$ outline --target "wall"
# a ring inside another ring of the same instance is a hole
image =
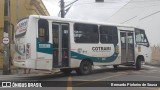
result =
[[[4,15],[4,0],[1,0],[0,5],[0,9],[1,13],[0,14],[0,27],[1,29],[4,25],[4,17],[3,19]],[[0,36],[1,36],[1,35],[0,34]]]
[[[160,64],[160,54],[159,56],[160,52],[160,45],[156,45],[152,47],[152,60],[151,64],[158,65]]]
[[[49,13],[45,7],[42,1],[43,0],[18,0],[18,14],[16,10],[17,9],[16,4],[16,0],[10,0],[10,16],[11,16],[10,20],[12,21],[10,21],[15,27],[17,20],[17,16],[19,20],[20,19],[26,17],[26,16],[34,14],[35,15],[49,15]],[[0,12],[1,10],[0,16],[0,69],[2,68],[3,64],[3,54],[1,52],[3,51],[2,48],[3,50],[2,41],[3,35],[4,19],[4,0],[1,0],[0,3]]]

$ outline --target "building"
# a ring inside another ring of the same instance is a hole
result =
[[[15,26],[17,21],[20,19],[29,15],[45,15],[49,16],[49,13],[46,8],[42,1],[43,0],[10,0],[10,16],[11,30],[9,31],[12,31],[12,27],[14,27]],[[3,52],[2,43],[3,33],[4,29],[3,31],[4,23],[4,0],[1,0],[0,5],[0,12],[1,10],[0,17],[0,44],[1,42],[0,49],[0,68],[2,68],[3,64],[3,55],[2,50]]]

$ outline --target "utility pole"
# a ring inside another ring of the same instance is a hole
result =
[[[19,0],[16,0],[16,23],[18,23],[19,15]]]
[[[10,23],[9,25],[10,19],[10,0],[4,0],[4,26],[3,41],[4,49],[3,54],[4,52],[3,63],[3,75],[9,75],[11,73],[10,71],[10,67],[9,52],[9,33],[8,32],[10,28]]]
[[[61,18],[64,18],[65,14],[64,5],[64,0],[62,0],[60,1],[61,5],[60,3],[61,9]]]
[[[58,17],[61,13],[61,18],[64,18],[67,13],[73,4],[79,0],[76,0],[72,2],[65,6],[64,0],[61,0],[60,3],[60,11],[58,15]]]

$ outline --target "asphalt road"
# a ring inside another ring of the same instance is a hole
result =
[[[101,67],[94,67],[96,68],[93,72],[92,74],[88,75],[81,76],[77,75],[74,71],[69,75],[66,75],[60,72],[55,74],[56,75],[51,75],[47,76],[30,78],[20,78],[19,80],[40,81],[56,81],[52,84],[65,83],[66,85],[66,87],[58,87],[40,88],[33,88],[35,89],[42,90],[46,89],[47,90],[118,90],[116,89],[121,90],[160,90],[160,87],[98,87],[98,84],[101,85],[105,84],[105,82],[106,81],[160,81],[160,67],[157,67],[144,65],[141,70],[136,70],[132,67],[125,67],[121,66],[116,70],[115,70],[111,67],[106,67],[102,69],[99,68]],[[89,85],[94,86],[92,87],[83,87]],[[82,81],[80,82],[70,82],[72,81]],[[97,85],[97,81],[103,81],[105,81],[98,83]],[[20,89],[18,88],[11,88],[14,89]],[[65,82],[62,82],[60,81],[64,81]],[[32,89],[31,87],[30,89]],[[26,90],[28,90],[27,88]]]

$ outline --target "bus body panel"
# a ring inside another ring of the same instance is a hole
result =
[[[78,68],[76,67],[80,66],[81,60],[73,58],[70,58],[70,68]]]
[[[36,19],[32,17],[29,17],[28,28],[27,32],[26,33],[26,37],[25,35],[26,39],[26,61],[25,61],[26,63],[26,67],[31,68],[37,68],[35,67],[36,61],[36,44],[35,46],[36,42],[36,32],[37,26],[36,28],[37,23],[36,25]]]
[[[15,40],[14,38],[15,42],[15,51],[14,64],[15,66],[23,68],[27,68],[26,63],[26,53],[25,46],[26,48],[25,44],[26,46],[26,40],[25,36],[27,32],[28,28],[29,20],[29,18],[25,18],[23,19],[19,22],[18,23],[16,27],[17,31],[16,29],[15,36]]]
[[[115,49],[118,47],[116,47],[112,44],[72,44],[71,48],[72,48],[71,54],[71,58],[74,58],[78,60],[90,59],[94,62],[93,63],[97,62],[96,63],[100,63],[100,65],[109,65],[109,63],[113,62],[116,64],[120,64],[120,60],[119,59],[118,63],[116,59],[119,57],[119,53],[115,52]],[[117,63],[115,63],[116,60]],[[95,65],[97,64],[93,64]]]
[[[135,38],[136,38],[135,33],[134,27],[116,25],[100,23],[92,23],[90,24],[96,24],[99,28],[102,25],[110,26],[114,26],[117,27],[118,42],[116,43],[106,44],[98,43],[76,43],[74,39],[74,24],[76,23],[80,23],[89,24],[91,23],[88,22],[84,22],[80,21],[80,22],[72,20],[65,19],[53,18],[46,16],[32,16],[34,15],[30,16],[29,17],[28,25],[26,33],[24,37],[19,39],[21,40],[15,44],[21,47],[26,46],[23,48],[26,52],[20,57],[24,59],[22,60],[17,60],[20,56],[16,51],[14,61],[15,66],[23,68],[27,68],[42,69],[51,70],[55,68],[54,65],[54,61],[57,57],[54,57],[54,46],[53,37],[53,29],[54,25],[58,25],[59,26],[59,30],[67,23],[69,27],[67,32],[69,32],[68,47],[68,57],[67,55],[68,61],[68,66],[59,66],[59,68],[77,68],[79,67],[82,60],[89,59],[93,61],[93,65],[119,65],[129,63],[135,64],[138,56],[143,56],[145,60],[146,61],[150,61],[151,57],[151,50],[149,46],[147,47],[143,45],[137,44]],[[48,36],[49,38],[47,42],[41,43],[39,40],[39,25],[38,27],[39,20],[46,20],[48,23]],[[125,47],[123,48],[122,44],[122,40],[124,37],[127,43]],[[127,52],[132,52],[131,57],[132,55],[132,58],[128,58],[127,56]],[[59,57],[63,57],[62,59],[64,59],[63,54]],[[63,63],[61,59],[59,63]],[[15,41],[19,40],[18,39],[17,37]],[[122,53],[125,53],[125,55],[122,55]],[[122,48],[123,49],[125,50],[123,52]],[[125,56],[124,58],[122,59],[123,56]],[[132,59],[133,60],[128,60],[128,59]],[[22,43],[22,46],[21,45],[20,43]],[[63,48],[62,51],[60,52],[63,52]]]
[[[52,70],[52,60],[53,62],[52,57],[52,38],[49,38],[49,42],[45,43],[43,43],[39,42],[38,37],[38,31],[39,27],[38,26],[38,22],[40,18],[37,18],[36,21],[37,25],[35,26],[37,26],[35,30],[36,30],[36,42],[35,40],[36,44],[35,42],[36,50],[37,54],[36,52],[35,67],[37,69],[43,69]],[[51,33],[52,33],[50,24],[49,27],[49,37],[51,37]]]
[[[141,45],[136,45],[135,49],[136,51],[136,55],[135,53],[136,60],[138,56],[143,56],[145,61],[144,63],[147,62],[145,63],[150,63],[151,59],[151,52],[152,52],[150,47],[148,47]]]

